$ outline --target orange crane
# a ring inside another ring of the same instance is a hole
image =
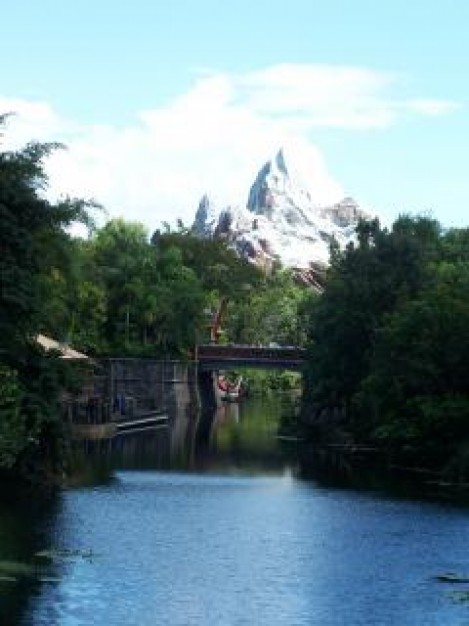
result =
[[[221,299],[220,305],[213,315],[212,320],[210,326],[210,343],[219,343],[220,338],[221,334],[221,324],[224,314],[225,314],[228,301],[228,298],[225,297]]]

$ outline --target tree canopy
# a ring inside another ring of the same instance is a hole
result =
[[[55,281],[71,272],[72,262],[70,240],[65,228],[76,221],[89,222],[86,203],[69,199],[55,203],[49,202],[43,193],[48,182],[43,167],[43,160],[57,145],[32,143],[18,151],[0,151],[0,269],[1,283],[0,308],[0,471],[13,470],[22,475],[46,470],[55,471],[60,460],[60,425],[58,419],[58,399],[65,380],[65,367],[50,355],[47,359],[35,338],[47,322],[50,301],[54,298]],[[4,115],[0,120],[0,125],[4,126],[6,119]]]
[[[441,458],[447,456],[469,437],[469,250],[467,229],[445,231],[431,218],[401,216],[389,230],[381,227],[377,221],[359,223],[356,243],[342,252],[335,250],[325,292],[309,309],[309,362],[304,403],[310,412],[338,406],[346,413],[348,428],[357,438],[398,447],[413,446],[422,453],[426,450]]]

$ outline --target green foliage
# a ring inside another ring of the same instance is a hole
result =
[[[269,395],[273,392],[297,392],[301,390],[301,373],[286,371],[252,370],[247,370],[242,372],[250,395]]]
[[[177,246],[155,247],[149,243],[145,229],[141,224],[125,222],[121,220],[110,220],[95,236],[82,251],[86,260],[80,295],[94,298],[98,307],[94,327],[81,316],[80,328],[89,328],[88,335],[92,337],[102,336],[100,344],[96,343],[96,352],[123,355],[180,355],[192,348],[203,325],[203,311],[205,302],[200,279],[191,268],[185,265],[183,251]],[[100,334],[94,330],[101,325]]]
[[[314,296],[310,290],[295,283],[289,271],[280,269],[271,275],[265,277],[263,283],[258,285],[256,289],[247,290],[232,303],[227,318],[227,331],[228,341],[235,343],[258,345],[268,345],[272,343],[280,345],[303,345],[306,340],[306,318],[304,314],[305,303]]]
[[[95,281],[103,291],[104,299],[104,334],[107,349],[116,349],[122,353],[131,352],[132,345],[138,340],[138,314],[143,306],[146,286],[149,281],[151,271],[146,230],[141,224],[125,222],[121,218],[108,222],[102,229],[98,231],[89,248]],[[93,277],[89,276],[88,281],[92,281]]]
[[[344,253],[337,257],[329,273],[326,291],[320,299],[312,305],[310,319],[310,341],[312,353],[309,371],[310,385],[315,399],[320,402],[349,405],[362,380],[368,373],[371,351],[375,336],[385,315],[393,311],[399,302],[405,301],[416,293],[427,272],[426,258],[437,242],[438,236],[436,231],[433,239],[427,242],[427,230],[420,228],[426,235],[421,239],[415,234],[422,219],[418,219],[415,224],[407,218],[402,218],[395,223],[392,232],[380,228],[378,222],[360,223],[357,229],[359,242],[358,246],[350,245]]]
[[[394,411],[390,412],[388,419],[379,425],[374,432],[374,436],[389,443],[410,444],[433,446],[446,453],[446,446],[467,438],[469,434],[469,401],[466,395],[449,393],[439,394],[428,393],[428,395],[410,397],[403,401],[399,414]]]
[[[1,239],[0,272],[2,279],[2,287],[0,315],[0,332],[3,339],[0,355],[20,347],[26,338],[45,325],[53,302],[58,309],[63,308],[58,302],[56,284],[57,280],[62,280],[66,285],[70,272],[70,238],[63,228],[77,221],[90,224],[86,211],[89,205],[81,201],[69,200],[54,204],[47,201],[41,193],[48,183],[41,163],[57,145],[32,143],[19,152],[0,152],[0,229]]]
[[[452,230],[445,234],[436,222],[427,218],[403,216],[397,220],[390,231],[380,228],[377,222],[361,223],[357,230],[358,244],[340,253],[336,249],[324,295],[309,307],[310,339],[305,408],[346,407],[349,429],[359,439],[376,441],[401,448],[409,445],[417,451],[432,450],[435,457],[449,455],[461,441],[469,438],[469,235],[467,230]]]
[[[64,435],[60,411],[60,400],[63,392],[74,384],[76,375],[71,368],[72,364],[66,362],[57,355],[46,353],[36,344],[32,344],[26,360],[19,371],[19,380],[23,394],[21,406],[21,413],[25,421],[28,435],[24,443],[24,448],[17,460],[15,467],[20,475],[34,481],[43,481],[53,479],[61,474],[65,461]]]
[[[396,418],[412,420],[412,430],[417,428],[418,416],[423,416],[423,424],[418,425],[418,431],[422,439],[426,437],[425,422],[436,437],[436,431],[432,425],[434,416],[446,406],[448,411],[446,420],[442,419],[442,431],[438,436],[445,440],[464,435],[469,436],[469,421],[466,420],[466,433],[460,427],[458,435],[452,426],[454,419],[449,408],[454,398],[458,398],[457,406],[461,408],[465,401],[469,404],[467,393],[469,386],[469,266],[461,262],[453,265],[444,262],[436,268],[430,283],[417,297],[395,311],[383,321],[383,325],[376,337],[370,368],[370,374],[364,379],[356,399],[360,412],[366,414],[379,424],[379,416],[389,414],[391,420]]]
[[[60,299],[71,275],[70,237],[63,229],[76,221],[90,224],[86,211],[88,205],[81,201],[68,200],[54,204],[49,202],[42,193],[48,183],[43,168],[43,161],[57,145],[31,143],[18,152],[0,151],[0,272],[2,284],[0,299],[0,469],[25,477],[57,471],[61,461],[60,444],[60,423],[58,419],[58,401],[64,382],[64,364],[51,356],[46,358],[35,342],[35,337],[49,322],[48,316],[53,314],[58,321],[65,311]],[[4,115],[0,120],[0,126],[6,121]]]
[[[45,333],[69,342],[78,349],[93,355],[146,355],[180,357],[191,353],[195,344],[208,340],[209,311],[217,310],[222,300],[228,301],[228,311],[223,321],[224,340],[257,343],[297,344],[305,341],[304,316],[297,315],[309,292],[295,285],[289,273],[278,270],[267,277],[256,268],[242,260],[221,241],[197,239],[181,224],[178,232],[155,233],[149,243],[146,229],[140,224],[115,218],[93,233],[87,241],[75,240],[68,242],[68,254],[62,264],[53,262],[41,279],[41,287],[49,298],[43,300],[43,316],[45,320],[41,328]]]
[[[71,343],[78,349],[93,355],[145,355],[178,357],[188,355],[198,341],[207,340],[207,309],[218,307],[222,298],[230,298],[232,302],[240,299],[262,281],[262,275],[256,269],[239,259],[224,243],[195,239],[181,223],[178,232],[155,236],[150,243],[144,225],[116,219],[110,221],[100,229],[95,229],[87,241],[62,239],[64,255],[58,263],[62,247],[56,246],[57,251],[37,284],[41,298],[41,329],[44,333]]]
[[[23,448],[27,439],[27,434],[25,418],[21,411],[22,394],[18,380],[18,373],[14,370],[4,365],[0,365],[0,468],[11,469]]]
[[[218,298],[224,297],[234,300],[239,299],[243,292],[260,285],[263,279],[263,275],[259,269],[239,258],[237,254],[227,246],[225,242],[213,239],[201,239],[192,235],[185,230],[181,232],[161,234],[157,232],[152,236],[152,244],[162,253],[171,248],[180,250],[183,264],[192,269],[197,276],[205,293],[216,291]]]

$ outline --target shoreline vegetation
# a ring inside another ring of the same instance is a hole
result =
[[[354,443],[378,449],[387,458],[399,458],[399,464],[436,471],[448,481],[467,482],[469,469],[469,229],[444,229],[432,218],[401,216],[390,229],[380,227],[378,220],[360,223],[357,229],[357,243],[342,250],[331,248],[331,264],[324,293],[315,302],[309,313],[309,357],[305,375],[305,392],[303,398],[303,412],[310,435],[336,443]]]
[[[167,225],[150,237],[143,225],[114,219],[98,229],[91,216],[98,207],[97,203],[69,198],[53,204],[43,195],[48,183],[42,165],[50,153],[61,146],[31,143],[16,152],[0,151],[0,267],[2,279],[0,325],[0,476],[43,484],[59,483],[66,469],[68,445],[59,407],[64,392],[75,394],[82,383],[78,369],[54,351],[46,352],[34,339],[41,333],[94,358],[120,356],[189,359],[195,345],[210,337],[211,322],[219,311],[217,337],[221,343],[306,346],[308,357],[303,377],[300,409],[280,426],[286,434],[349,450],[377,450],[386,459],[400,459],[408,468],[429,468],[447,481],[463,484],[469,481],[469,229],[445,229],[431,217],[402,215],[387,229],[376,220],[358,222],[355,243],[342,250],[331,240],[330,263],[321,294],[295,282],[293,272],[274,264],[268,273],[242,260],[222,241],[197,239],[180,220],[175,231]],[[286,391],[298,389],[298,379],[289,374],[251,374],[250,390],[262,394],[268,389]],[[88,239],[71,237],[68,227],[78,222],[88,227]],[[7,116],[0,116],[0,129],[5,127]]]

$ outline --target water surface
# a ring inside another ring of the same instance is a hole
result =
[[[4,618],[25,624],[104,625],[221,625],[225,624],[412,625],[469,624],[469,604],[460,601],[469,585],[442,583],[434,578],[443,572],[469,573],[469,510],[421,501],[399,500],[378,492],[333,488],[318,480],[305,481],[298,479],[295,455],[281,449],[275,436],[280,405],[276,402],[229,408],[199,422],[184,416],[171,428],[122,438],[94,455],[82,458],[74,486],[49,503],[33,509],[26,518],[23,504],[1,508],[0,547],[4,559],[31,562],[36,551],[53,548],[48,558],[43,557],[41,574],[13,582],[0,582],[0,606]]]

